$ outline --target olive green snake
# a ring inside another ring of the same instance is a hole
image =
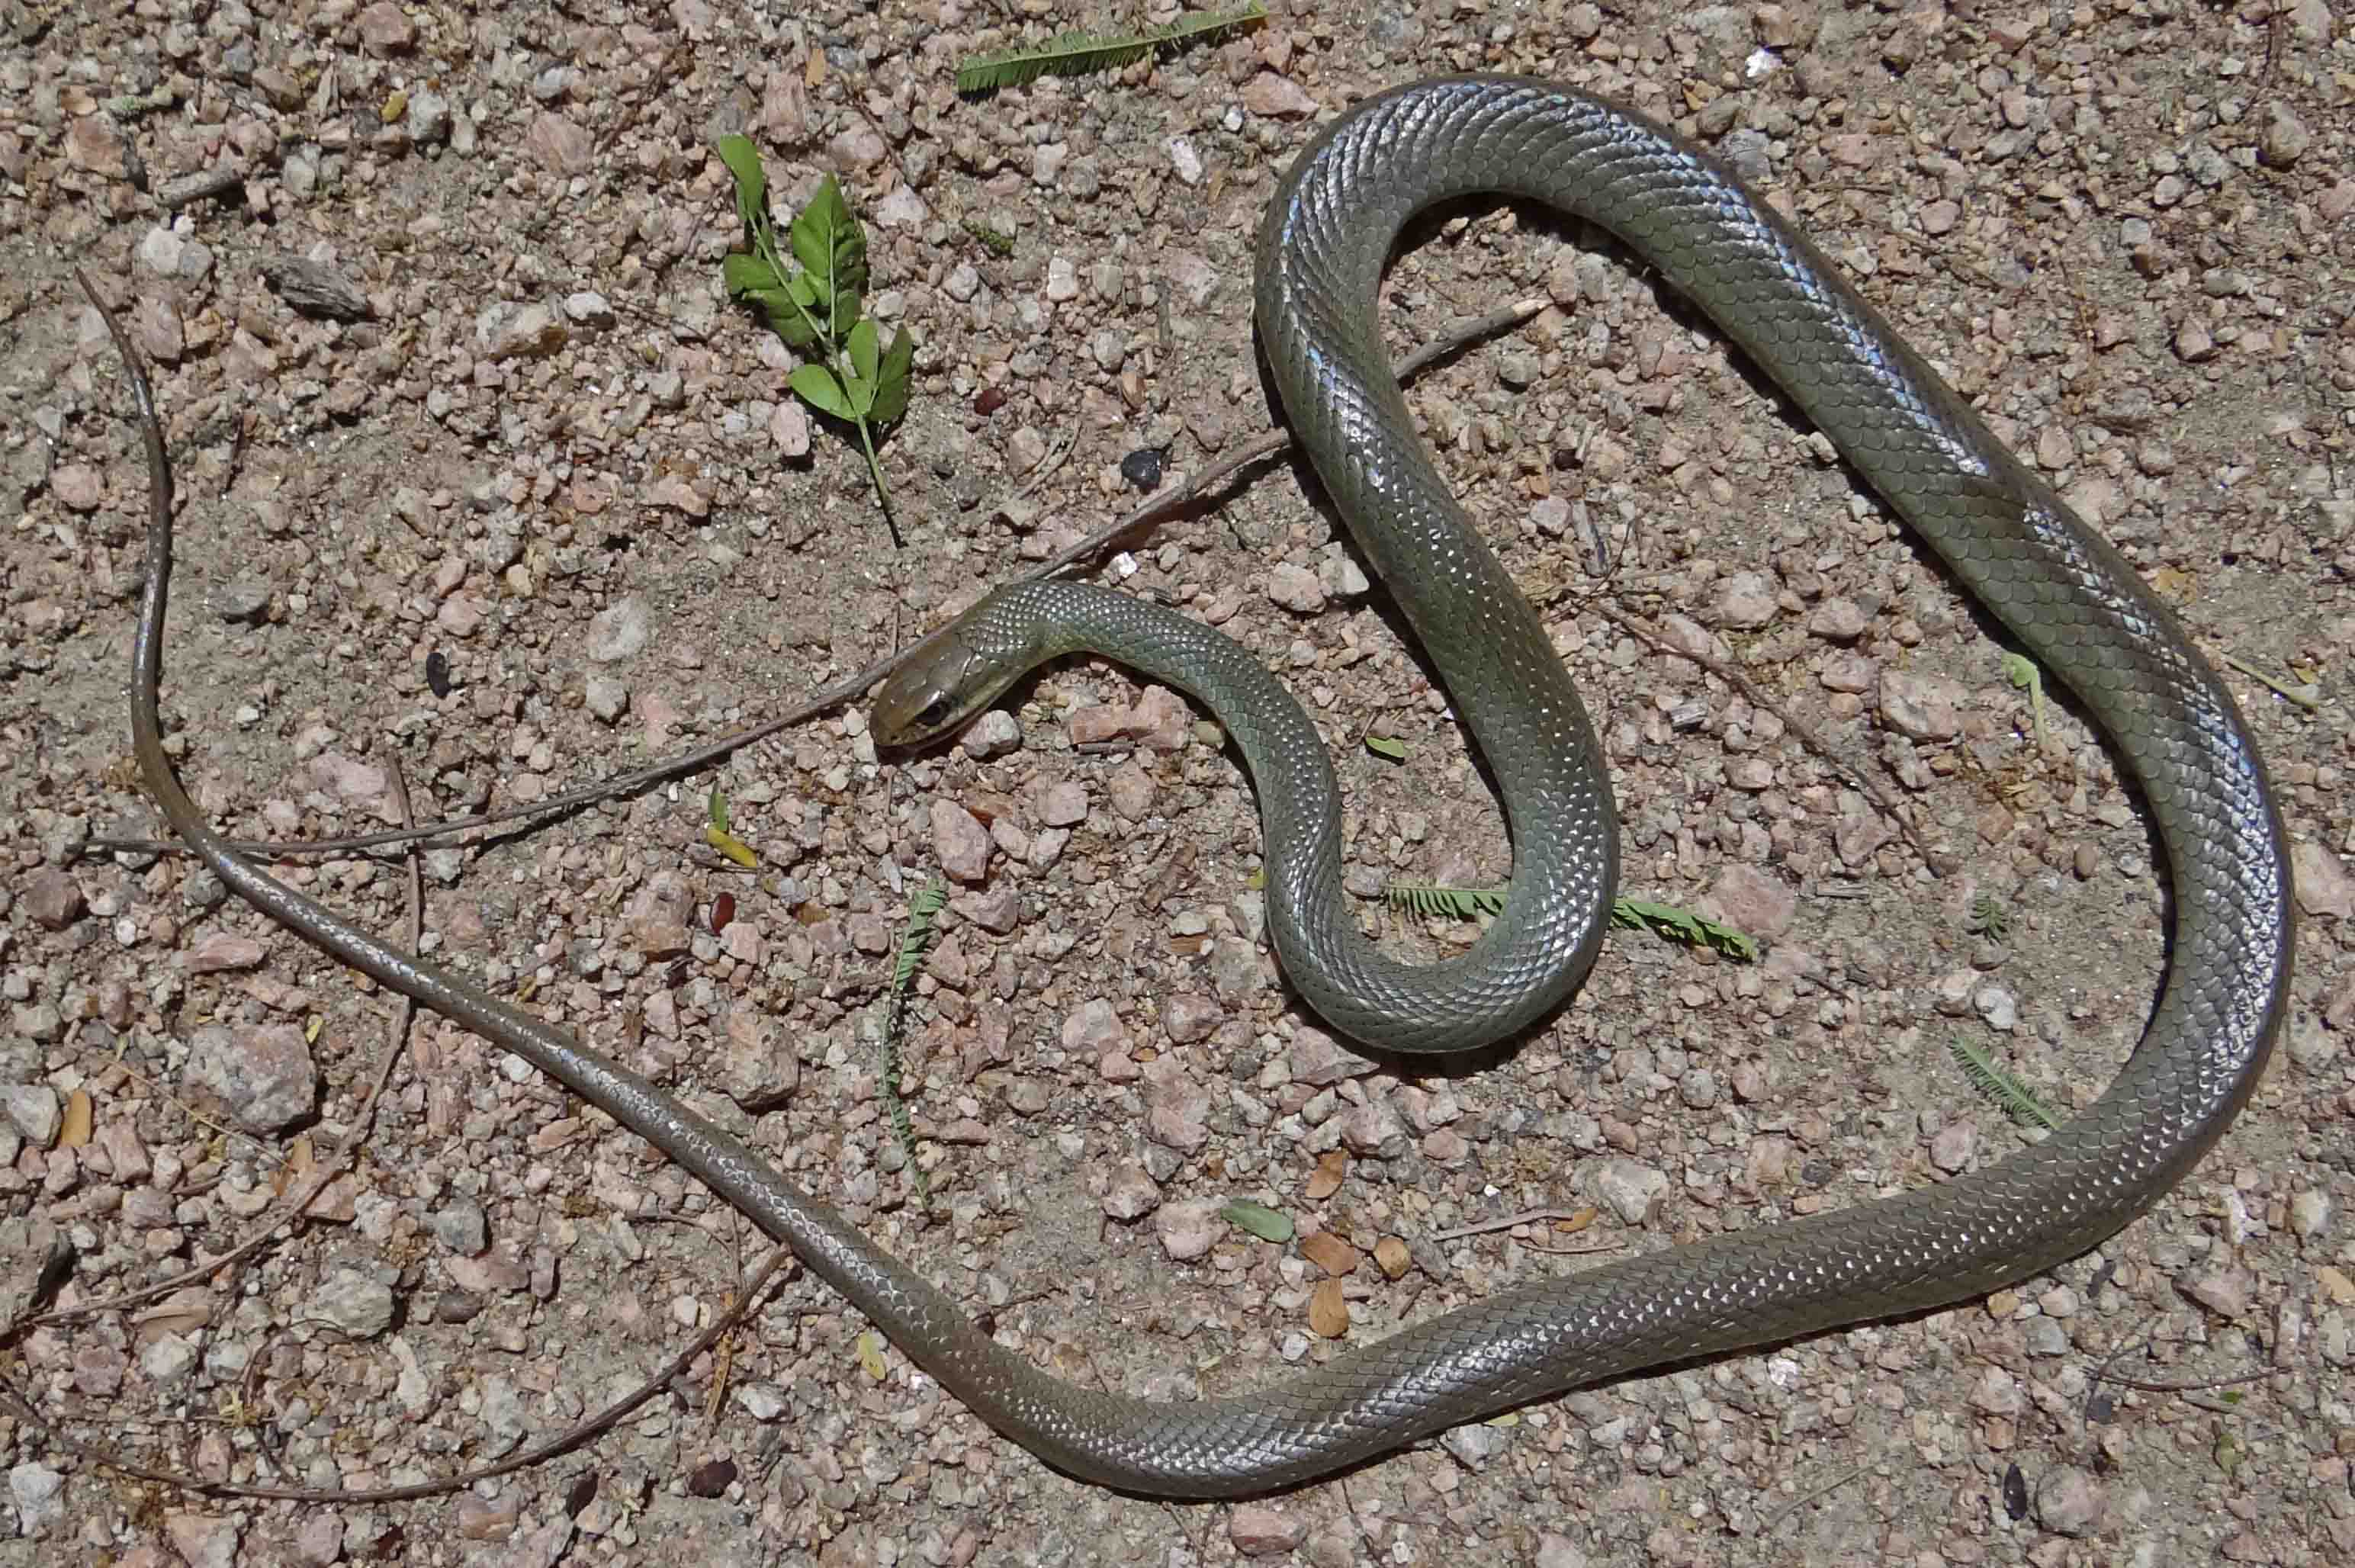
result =
[[[878,734],[907,739],[953,725],[1039,656],[1091,646],[1205,696],[1251,766],[1268,845],[1270,926],[1286,976],[1329,1023],[1389,1050],[1446,1050],[1510,1035],[1545,1019],[1592,964],[1615,881],[1615,809],[1590,723],[1541,624],[1464,518],[1422,450],[1372,324],[1375,287],[1407,219],[1451,197],[1496,192],[1553,206],[1610,229],[1745,349],[2105,731],[2142,790],[2166,850],[2173,900],[2169,972],[2140,1045],[2102,1097],[2052,1136],[1956,1179],[1833,1213],[1731,1232],[1513,1289],[1407,1328],[1271,1389],[1193,1402],[1155,1403],[1064,1383],[991,1339],[954,1301],[676,1098],[460,976],[401,953],[233,855],[178,787],[162,750],[155,699],[170,555],[168,476],[140,371],[156,501],[134,667],[133,740],[145,778],[176,829],[235,891],[320,947],[528,1061],[656,1146],[796,1253],[944,1387],[998,1430],[1071,1475],[1139,1492],[1202,1498],[1258,1493],[1321,1477],[1455,1424],[1620,1374],[1962,1300],[2060,1264],[2115,1232],[2185,1175],[2232,1120],[2257,1081],[2286,1007],[2292,935],[2282,826],[2253,741],[2228,690],[2127,563],[2019,463],[1806,240],[1707,158],[1636,114],[1545,81],[1466,77],[1422,81],[1355,106],[1319,135],[1279,185],[1260,234],[1256,318],[1292,427],[1361,547],[1424,644],[1499,784],[1515,855],[1508,908],[1467,954],[1422,969],[1390,962],[1358,939],[1338,897],[1339,833],[1331,765],[1314,728],[1261,667],[1220,635],[1125,597],[1058,581],[1000,590],[933,640],[878,699]]]

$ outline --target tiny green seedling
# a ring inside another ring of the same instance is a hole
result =
[[[2062,1124],[2023,1083],[1995,1061],[1987,1051],[1966,1039],[1955,1037],[1950,1040],[1951,1054],[1975,1089],[2018,1124],[2055,1130]]]
[[[758,867],[758,854],[746,843],[732,833],[729,808],[723,791],[716,785],[711,789],[708,801],[708,825],[704,835],[708,845],[737,864],[749,869]]]
[[[964,230],[994,255],[1002,258],[1013,255],[1017,247],[1016,240],[976,219],[966,219],[962,225]]]
[[[1966,928],[1971,934],[1985,936],[1991,940],[1999,941],[2006,935],[2009,928],[2011,917],[2009,908],[2000,898],[1991,892],[1980,891],[1972,900]]]
[[[911,1171],[919,1208],[929,1202],[929,1181],[916,1157],[912,1122],[901,1092],[902,1050],[909,992],[917,972],[936,938],[939,915],[946,901],[946,885],[936,877],[911,897],[908,923],[903,929],[890,983],[885,1025],[879,1047],[879,1084],[899,1144]]]
[[[794,266],[784,260],[768,208],[766,175],[757,147],[743,135],[719,137],[715,148],[734,178],[737,208],[750,250],[727,256],[722,274],[730,297],[757,309],[772,330],[805,359],[788,379],[793,391],[812,407],[855,428],[895,547],[901,543],[876,449],[877,433],[900,420],[907,407],[915,342],[903,327],[885,346],[875,322],[860,315],[868,277],[866,238],[835,180],[829,175],[788,229]]]

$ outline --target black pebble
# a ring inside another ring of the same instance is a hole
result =
[[[1165,458],[1165,449],[1147,447],[1133,451],[1123,459],[1120,467],[1124,478],[1140,491],[1149,492],[1157,487],[1161,481]]]

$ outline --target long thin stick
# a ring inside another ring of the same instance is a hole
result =
[[[328,839],[300,842],[232,840],[229,847],[242,857],[273,859],[346,854],[421,840],[433,840],[520,820],[545,820],[610,799],[631,795],[661,782],[704,770],[742,749],[810,720],[858,698],[929,645],[927,639],[893,653],[815,692],[787,712],[683,754],[532,804],[443,821],[422,828],[398,828]],[[1041,579],[1103,554],[1132,536],[1148,532],[1199,495],[1213,491],[1239,470],[1286,450],[1292,443],[1288,430],[1278,428],[1257,437],[1196,476],[1180,477],[1118,520],[1102,527],[1013,581]],[[1447,355],[1536,315],[1546,301],[1530,297],[1460,324],[1400,360],[1396,371],[1402,382]],[[96,849],[157,854],[186,854],[186,847],[176,839],[101,837],[91,840]]]

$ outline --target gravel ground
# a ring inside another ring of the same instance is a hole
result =
[[[2244,660],[2307,699],[2237,677],[2296,844],[2302,923],[2295,1005],[2249,1111],[2180,1190],[2093,1257],[1955,1311],[1635,1379],[1250,1507],[1166,1507],[1060,1477],[996,1436],[798,1273],[718,1355],[584,1452],[424,1502],[346,1507],[206,1500],[101,1470],[0,1414],[10,1519],[0,1562],[2313,1563],[2355,1555],[2355,813],[2343,672],[2355,654],[2355,48],[2322,0],[2094,7],[1292,6],[1252,37],[1074,83],[959,100],[954,64],[1026,35],[999,8],[123,4],[0,6],[0,1288],[8,1312],[61,1234],[79,1254],[62,1303],[91,1301],[218,1257],[351,1127],[382,1052],[389,1003],[172,859],[107,853],[153,818],[132,780],[122,689],[139,571],[142,468],[112,354],[69,269],[89,265],[129,304],[183,481],[181,555],[165,692],[185,778],[216,817],[250,837],[321,837],[381,827],[397,758],[422,818],[530,802],[779,710],[1130,504],[1120,460],[1143,446],[1196,472],[1259,432],[1249,244],[1275,176],[1316,122],[1368,91],[1444,68],[1550,74],[1670,117],[1767,187],[2179,606],[2210,656]],[[741,1130],[1065,1375],[1166,1395],[1238,1392],[1396,1324],[1580,1264],[1933,1181],[2000,1156],[2023,1135],[1974,1093],[1947,1054],[1958,1034],[1983,1043],[2042,1097],[2082,1104],[2132,1047],[2163,958],[2153,844],[2111,758],[2058,701],[2042,744],[1985,619],[1679,303],[1592,237],[1525,212],[1476,210],[1430,229],[1394,268],[1386,321],[1406,346],[1528,293],[1552,309],[1457,357],[1414,400],[1467,503],[1531,592],[1598,710],[1626,826],[1626,891],[1716,911],[1767,939],[1754,966],[1621,933],[1576,1003],[1539,1036],[1456,1073],[1403,1076],[1348,1055],[1288,1002],[1257,944],[1252,797],[1231,757],[1168,696],[1093,663],[1044,675],[957,751],[879,765],[858,714],[837,713],[719,773],[758,876],[704,848],[706,778],[425,861],[434,947]],[[690,1180],[517,1062],[421,1018],[324,1222],[136,1310],[21,1336],[7,1365],[49,1419],[161,1467],[218,1479],[352,1488],[429,1478],[518,1451],[644,1379],[722,1309],[761,1239]],[[1261,465],[1124,565],[1279,666],[1324,720],[1350,792],[1353,889],[1508,869],[1487,789],[1328,517],[1287,463]],[[837,171],[869,221],[875,315],[919,340],[914,402],[884,452],[907,549],[892,551],[855,448],[797,414],[786,361],[716,288],[734,238],[712,135],[742,128],[788,196]],[[879,1002],[909,895],[939,865],[954,874],[912,1014],[908,1063],[928,1213],[877,1089]],[[1936,878],[1784,713],[1870,773],[1962,869]],[[299,874],[387,930],[403,918],[398,866],[336,859]],[[1782,714],[1622,632],[1603,603],[1738,660]],[[1256,1241],[1216,1217],[1248,1196],[1284,1211],[1301,1238]],[[2154,1383],[2270,1374],[2204,1393],[2097,1385],[2108,1360]],[[1534,1208],[1592,1218],[1445,1233]],[[1465,927],[1416,922],[1399,942],[1435,953]],[[1402,763],[1355,744],[1370,727],[1406,742]],[[1607,581],[1584,574],[1594,540],[1616,553]]]

